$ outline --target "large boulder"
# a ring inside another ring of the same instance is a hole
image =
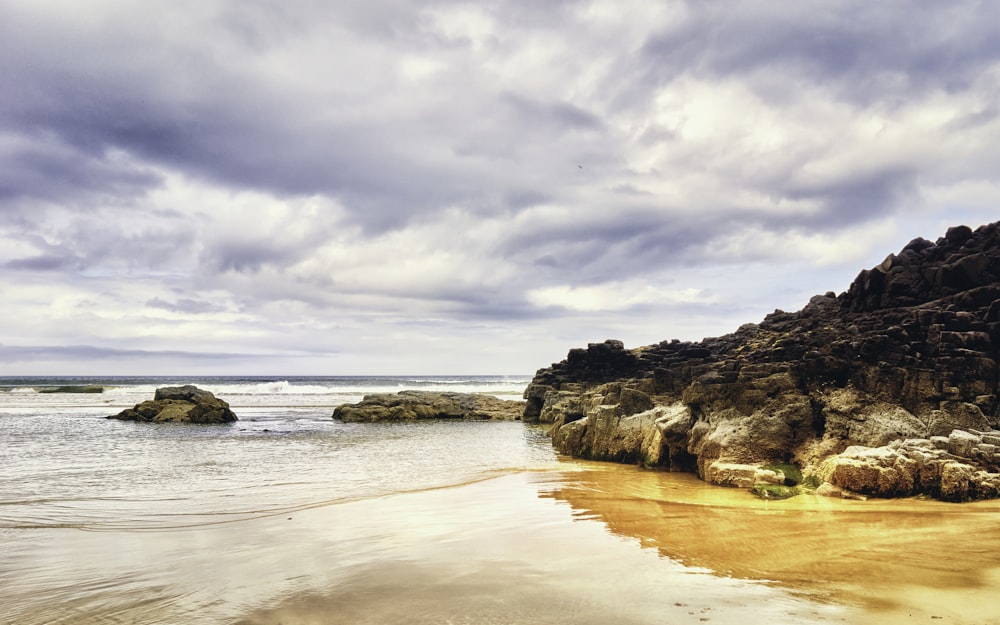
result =
[[[993,473],[981,454],[921,473],[925,477],[911,480],[910,462],[917,455],[889,447],[898,441],[948,438],[953,431],[984,432],[1000,428],[998,405],[1000,326],[1000,222],[973,229],[961,225],[934,242],[916,239],[872,269],[862,271],[845,293],[816,295],[798,312],[775,311],[757,324],[746,324],[731,334],[695,342],[668,341],[631,350],[615,339],[571,350],[566,360],[539,370],[525,392],[525,421],[549,423],[554,444],[560,452],[591,459],[634,462],[675,471],[692,471],[712,483],[742,485],[757,478],[756,468],[775,464],[794,465],[815,480],[826,479],[839,487],[877,495],[926,494],[948,500],[994,496],[991,485],[975,486],[977,472]],[[856,447],[884,451],[859,453],[857,449],[832,465],[823,462]]]
[[[166,422],[181,423],[212,424],[230,423],[237,420],[228,403],[216,397],[210,392],[190,385],[175,387],[163,387],[156,390],[153,400],[146,401],[107,418],[132,421],[162,423]]]
[[[519,420],[524,409],[524,401],[504,400],[491,395],[410,390],[393,393],[382,393],[366,395],[359,403],[337,406],[332,418],[346,422],[402,421],[421,419],[507,420]]]

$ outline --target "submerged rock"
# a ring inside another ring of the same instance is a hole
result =
[[[228,403],[216,397],[210,392],[190,385],[175,387],[164,387],[156,390],[153,400],[146,401],[107,418],[123,420],[160,423],[165,422],[207,424],[216,424],[237,421],[237,417],[231,410]]]
[[[361,402],[343,405],[336,408],[333,414],[334,419],[349,422],[399,421],[422,419],[507,420],[519,420],[524,409],[524,402],[500,399],[491,395],[410,390],[393,393],[372,394],[365,396]]]
[[[631,350],[615,339],[571,350],[565,360],[538,371],[525,393],[525,420],[550,424],[553,442],[558,451],[584,458],[635,463],[677,471],[690,471],[713,483],[749,488],[756,484],[760,466],[778,463],[795,465],[814,479],[828,481],[831,489],[876,496],[925,495],[951,500],[996,497],[990,444],[971,443],[956,430],[972,435],[999,428],[998,395],[1000,328],[1000,221],[974,230],[960,225],[935,242],[917,238],[873,269],[862,271],[845,293],[817,295],[799,312],[774,311],[758,324],[746,324],[731,334],[695,342],[668,341]],[[952,465],[942,460],[923,472],[912,469],[924,444],[948,439]],[[911,449],[899,441],[922,441]]]

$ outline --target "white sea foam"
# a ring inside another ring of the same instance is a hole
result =
[[[431,376],[367,377],[248,378],[233,377],[151,378],[35,379],[21,378],[13,381],[0,392],[0,410],[10,410],[25,414],[37,412],[43,414],[50,410],[75,408],[85,412],[113,413],[153,398],[157,388],[190,384],[211,392],[231,405],[243,419],[256,411],[273,417],[288,411],[298,414],[303,410],[312,409],[318,414],[330,414],[335,406],[359,401],[368,394],[415,390],[488,394],[507,399],[520,399],[530,379],[525,376],[458,376],[436,377]],[[42,393],[38,390],[65,385],[80,386],[103,386],[103,393]]]
[[[310,384],[295,384],[287,380],[277,380],[279,381],[242,384],[205,384],[204,388],[217,394],[234,395],[326,395],[341,392],[338,387],[333,386]]]

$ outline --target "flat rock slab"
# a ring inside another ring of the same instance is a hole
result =
[[[445,392],[421,391],[404,391],[396,393],[372,394],[365,396],[361,402],[339,406],[334,411],[333,418],[345,422],[401,421],[423,419],[494,420],[519,420],[524,411],[524,402],[500,399],[491,395]]]
[[[114,419],[143,422],[166,423],[222,424],[238,420],[226,401],[216,398],[211,392],[200,389],[192,385],[175,387],[164,387],[156,390],[153,400],[145,401],[108,418]]]

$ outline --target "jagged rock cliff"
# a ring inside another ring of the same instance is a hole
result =
[[[713,484],[748,486],[761,478],[761,465],[792,464],[832,487],[878,496],[925,494],[952,500],[1000,496],[1000,445],[991,430],[1000,427],[997,396],[1000,335],[1000,226],[999,222],[976,229],[958,225],[934,243],[918,238],[873,269],[862,271],[845,293],[817,295],[798,313],[775,311],[758,324],[746,324],[731,334],[698,342],[670,341],[630,350],[615,340],[571,350],[566,360],[539,371],[526,390],[525,420],[551,423],[553,443],[559,451],[580,457],[642,464],[680,471],[692,471]],[[956,429],[976,440],[970,444],[950,442]]]

